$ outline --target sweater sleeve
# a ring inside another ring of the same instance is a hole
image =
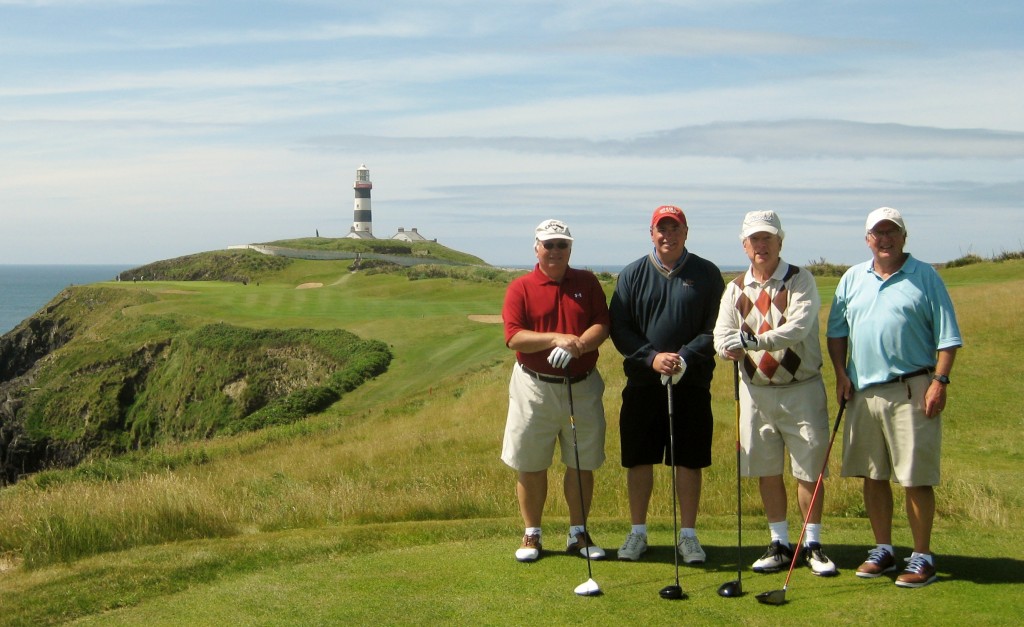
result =
[[[761,336],[767,346],[766,350],[774,351],[792,347],[804,341],[815,326],[821,306],[820,298],[813,276],[807,271],[802,269],[794,275],[788,287],[789,295],[786,307],[785,322],[766,332]]]

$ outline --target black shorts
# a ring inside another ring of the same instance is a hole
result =
[[[619,425],[621,446],[622,466],[628,468],[640,465],[669,464],[669,431],[667,391],[663,385],[653,386],[626,386],[623,390]],[[711,450],[713,431],[713,420],[710,391],[705,388],[677,385],[673,389],[673,416],[675,465],[695,469],[708,467],[711,463]]]

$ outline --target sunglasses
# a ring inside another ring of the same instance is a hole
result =
[[[562,250],[567,249],[570,245],[564,240],[560,240],[556,242],[548,241],[543,242],[543,247],[547,250],[551,250],[556,247]]]

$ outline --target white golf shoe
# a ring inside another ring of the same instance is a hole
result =
[[[835,563],[824,554],[820,543],[813,542],[804,546],[803,551],[803,557],[806,563],[815,575],[827,577],[837,575],[838,573]]]
[[[600,547],[595,545],[591,537],[587,534],[580,532],[575,537],[569,536],[567,539],[567,545],[566,552],[571,555],[576,555],[593,560],[599,560],[605,558],[605,551]]]
[[[687,564],[701,564],[705,562],[706,558],[706,553],[702,548],[696,536],[684,536],[680,535],[678,539],[677,548],[679,555],[683,558],[683,562]]]
[[[793,558],[793,552],[789,545],[784,545],[777,540],[773,540],[770,544],[766,552],[757,560],[753,563],[752,570],[757,573],[773,573],[788,568]]]
[[[522,562],[532,562],[539,559],[542,548],[541,543],[541,539],[539,534],[534,534],[530,535],[524,535],[521,546],[515,553],[516,560]]]
[[[619,560],[628,561],[638,561],[641,555],[647,551],[648,545],[646,535],[634,532],[629,532],[623,545],[618,549],[617,556]]]

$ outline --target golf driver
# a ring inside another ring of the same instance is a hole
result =
[[[756,595],[757,600],[763,604],[774,605],[781,605],[786,603],[786,591],[796,563],[800,554],[800,549],[808,521],[821,488],[824,473],[827,467],[830,453],[837,434],[845,407],[845,399],[840,398],[839,408],[825,456],[821,471],[817,479],[812,497],[807,509],[803,524],[784,585],[782,589],[764,592]]]
[[[669,434],[669,450],[671,477],[672,505],[673,513],[673,534],[672,538],[675,569],[675,583],[662,588],[658,593],[661,598],[669,600],[678,600],[687,598],[679,583],[679,557],[677,543],[677,500],[674,457],[673,390],[673,385],[670,379],[665,385],[667,389]]]
[[[573,446],[580,499],[581,510],[583,514],[583,532],[585,537],[589,538],[586,528],[586,507],[583,495],[583,487],[581,475],[577,437],[574,415],[574,408],[571,383],[567,366],[565,373],[565,378],[567,389],[570,414],[569,420],[573,437]],[[574,589],[575,594],[582,596],[596,596],[601,594],[600,586],[593,580],[589,545],[584,549],[588,552],[586,558],[588,573],[588,580]]]
[[[742,512],[740,467],[741,457],[740,435],[739,374],[739,362],[734,360],[734,384],[735,418],[736,439],[735,443],[736,461],[737,509],[737,533],[738,537],[737,548],[737,579],[722,584],[718,589],[719,596],[729,598],[743,596],[741,567],[742,559]]]

